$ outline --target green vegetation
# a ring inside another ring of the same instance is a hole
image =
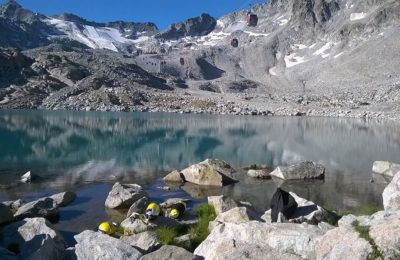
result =
[[[378,259],[384,259],[375,242],[370,236],[369,231],[369,226],[365,226],[361,225],[360,224],[358,220],[356,220],[352,222],[353,229],[354,228],[359,234],[360,238],[362,238],[368,241],[371,246],[373,250],[369,255],[368,258],[369,259],[373,260]]]
[[[365,215],[371,215],[379,211],[379,208],[377,206],[373,205],[369,205],[369,206],[364,207],[357,210],[356,211],[354,214],[358,216]]]
[[[160,227],[156,232],[159,239],[161,243],[166,245],[170,245],[174,244],[174,239],[179,236],[178,230],[176,228],[166,227]]]
[[[205,239],[209,234],[208,225],[209,227],[209,222],[214,220],[216,217],[215,209],[211,205],[205,204],[201,204],[196,210],[196,212],[198,216],[198,223],[189,229],[189,233],[192,240],[193,244],[195,247],[205,240]]]

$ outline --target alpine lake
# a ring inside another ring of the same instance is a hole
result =
[[[377,160],[398,161],[400,152],[400,126],[394,122],[359,119],[288,117],[206,115],[158,113],[131,113],[7,110],[0,111],[0,201],[22,199],[28,202],[42,197],[69,190],[77,194],[76,200],[68,206],[60,209],[60,219],[55,225],[69,243],[73,245],[73,235],[87,229],[95,229],[101,221],[124,219],[126,212],[105,209],[104,202],[113,184],[118,181],[122,183],[135,183],[142,185],[151,198],[157,203],[175,197],[191,199],[188,205],[189,210],[207,201],[207,196],[224,194],[238,200],[251,202],[260,212],[269,208],[270,200],[277,187],[282,187],[331,210],[342,212],[354,212],[370,208],[382,209],[382,191],[390,180],[372,173],[372,163]],[[166,189],[162,178],[171,171],[185,168],[208,158],[223,159],[240,171],[238,175],[239,183],[219,188],[209,188],[187,184]],[[326,167],[325,180],[299,181],[260,180],[248,177],[242,168],[254,164],[265,164],[272,167],[291,164],[307,160],[318,162]],[[30,184],[10,185],[17,182],[27,170],[40,176],[39,180]]]

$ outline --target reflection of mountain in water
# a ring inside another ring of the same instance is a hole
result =
[[[252,163],[265,163],[274,165],[285,164],[307,159],[318,161],[333,169],[355,171],[369,171],[373,161],[378,159],[395,160],[400,149],[400,138],[397,133],[396,125],[374,123],[368,123],[358,120],[314,118],[280,118],[158,114],[123,114],[58,112],[2,111],[0,115],[0,164],[7,169],[24,168],[33,169],[37,167],[54,170],[68,169],[97,161],[114,161],[116,167],[124,167],[157,171],[181,168],[209,157],[215,157],[227,160],[237,167]]]

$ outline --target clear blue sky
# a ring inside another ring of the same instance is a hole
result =
[[[196,16],[204,12],[210,14],[215,17],[219,17],[230,12],[240,9],[247,8],[251,4],[266,2],[266,0],[17,0],[17,2],[26,8],[46,15],[53,15],[67,12],[75,14],[91,21],[103,22],[119,20],[141,22],[150,21],[156,23],[158,27],[162,30],[172,23]],[[1,4],[8,0],[0,0]]]

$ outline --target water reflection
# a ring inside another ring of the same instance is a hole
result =
[[[108,185],[117,180],[149,185],[170,170],[180,169],[209,157],[224,159],[236,167],[241,167],[256,163],[274,166],[309,160],[320,162],[327,167],[327,176],[324,182],[299,183],[293,182],[281,184],[273,181],[261,181],[249,179],[242,174],[240,183],[220,190],[201,189],[187,185],[180,190],[198,197],[205,197],[208,191],[214,195],[222,192],[238,199],[251,201],[261,210],[265,209],[269,203],[269,199],[277,186],[281,185],[319,203],[347,209],[357,207],[366,203],[381,205],[380,193],[385,185],[384,180],[370,184],[372,163],[376,160],[398,161],[398,156],[400,149],[400,137],[398,125],[393,123],[350,119],[310,118],[295,117],[287,118],[222,116],[133,113],[115,113],[48,111],[0,111],[0,184],[15,182],[18,176],[28,170],[39,174],[46,180],[40,184],[20,187],[8,190],[0,190],[0,200],[17,198],[23,196],[35,197],[47,192],[66,189],[85,190],[84,195],[90,197],[93,202],[105,197],[107,193],[97,196],[102,189],[95,191],[96,197],[87,191],[86,183],[104,182]],[[67,215],[91,219],[77,209],[72,209]],[[104,201],[98,204],[102,207]]]

